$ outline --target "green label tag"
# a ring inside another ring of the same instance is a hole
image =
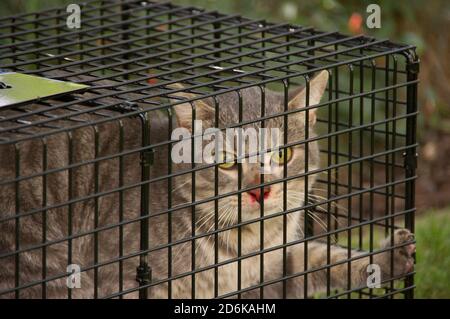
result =
[[[60,95],[66,93],[78,91],[89,87],[87,85],[61,81],[30,75],[11,72],[9,73],[0,73],[0,108],[36,100],[43,98]]]

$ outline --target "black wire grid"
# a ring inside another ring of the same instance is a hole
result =
[[[313,209],[321,218],[327,229],[318,229],[310,219],[305,219],[307,234],[298,243],[319,239],[330,244],[335,240],[347,247],[367,250],[371,256],[377,251],[375,237],[392,234],[396,227],[406,227],[414,232],[414,211],[418,59],[412,46],[400,45],[362,35],[350,36],[282,23],[276,24],[190,7],[176,6],[166,2],[134,1],[94,1],[81,2],[82,26],[79,30],[66,27],[67,12],[62,8],[0,19],[0,69],[90,85],[82,92],[37,100],[21,105],[0,109],[0,152],[15,152],[15,170],[13,175],[0,181],[0,189],[16,188],[14,210],[10,215],[0,211],[0,224],[11,223],[15,237],[13,248],[0,252],[0,262],[14,257],[14,283],[0,291],[0,297],[21,298],[28,289],[38,289],[40,298],[47,298],[47,285],[52,281],[64,279],[69,275],[64,268],[58,273],[48,273],[46,259],[56,245],[65,244],[68,265],[77,253],[71,249],[74,241],[94,236],[92,264],[82,265],[81,272],[94,272],[93,298],[120,298],[139,293],[139,298],[147,298],[149,288],[183,277],[195,277],[200,271],[192,261],[191,271],[175,276],[169,272],[166,278],[152,278],[150,252],[166,249],[171,262],[171,228],[167,244],[156,247],[149,242],[149,226],[154,215],[149,204],[153,186],[163,180],[167,181],[169,195],[176,175],[190,174],[194,185],[197,167],[181,173],[169,171],[160,178],[151,178],[153,154],[172,144],[169,131],[167,141],[157,144],[150,142],[150,122],[158,113],[171,118],[174,100],[167,100],[168,94],[182,90],[169,85],[179,83],[199,98],[214,97],[219,93],[234,92],[253,86],[287,92],[290,88],[305,84],[317,71],[326,70],[331,74],[323,102],[311,108],[318,108],[317,137],[307,138],[297,144],[319,141],[322,167],[298,176],[319,175],[315,187],[323,190],[321,200],[309,200],[296,210]],[[73,160],[72,138],[80,128],[92,128],[95,133],[94,150],[102,141],[99,127],[107,123],[115,123],[120,146],[116,154],[103,155],[96,153],[88,160]],[[394,281],[392,277],[382,289],[363,288],[336,291],[327,286],[326,298],[413,297],[413,272]],[[21,184],[36,180],[47,186],[51,174],[59,174],[60,179],[69,179],[68,197],[58,203],[47,204],[47,187],[43,187],[42,206],[28,208],[20,191]],[[103,163],[116,160],[121,164],[132,155],[142,167],[140,180],[127,184],[124,170],[119,170],[119,185],[106,191],[100,190],[98,172]],[[94,166],[95,186],[88,194],[73,195],[70,179],[76,170]],[[45,227],[48,214],[58,209],[65,209],[68,213],[67,230],[61,238],[48,240]],[[55,135],[69,140],[67,166],[49,167],[51,155],[46,145]],[[94,226],[84,231],[75,231],[70,221],[84,202],[95,204]],[[104,296],[98,289],[98,270],[109,265],[117,265],[117,290]],[[101,198],[117,195],[120,209],[116,222],[99,226],[98,215],[102,213]],[[102,232],[117,230],[119,245],[116,258],[101,260]],[[42,240],[36,243],[21,243],[21,220],[40,217],[40,227],[35,228]],[[137,188],[141,207],[140,216],[127,220],[124,216],[126,192]],[[32,281],[25,281],[20,277],[26,269],[25,254],[38,253],[42,266]],[[140,224],[140,234],[136,234],[137,250],[127,251],[122,244],[124,228],[133,223]],[[38,170],[23,170],[20,160],[30,148],[31,141],[37,146],[33,149],[41,163]],[[136,272],[136,285],[130,288],[122,285],[124,264],[131,261]],[[140,145],[126,146],[127,125],[139,125],[141,132]],[[194,209],[199,203],[193,190],[192,202],[182,207],[173,206],[170,197],[167,209],[161,213],[170,218],[182,208]],[[224,295],[215,287],[215,298],[239,297],[248,290],[237,283],[236,291]],[[240,251],[236,258],[212,265],[206,269],[217,269],[227,263],[237,262],[239,275],[241,261],[248,257]],[[186,242],[221,233],[218,224],[209,234],[193,234]],[[246,188],[232,194],[218,195],[216,170],[216,196],[207,200],[216,202],[227,196],[239,196]],[[265,282],[262,274],[260,282],[250,289],[261,288],[274,282]],[[293,276],[307,276],[316,269],[307,269]],[[293,244],[285,241],[280,250]],[[290,276],[282,276],[278,281],[285,282]],[[72,298],[72,289],[67,289],[67,297]],[[246,106],[240,103],[240,115]],[[326,265],[327,271],[334,265],[330,262]],[[261,215],[261,223],[269,217]],[[241,228],[243,220],[234,227]],[[262,245],[259,253],[267,251]],[[193,284],[192,297],[196,296]],[[278,182],[286,183],[287,177]]]

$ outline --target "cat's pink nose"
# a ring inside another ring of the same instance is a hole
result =
[[[259,202],[261,198],[261,189],[259,188],[255,189],[254,189],[247,192],[250,196],[251,201],[254,202],[256,201]],[[263,199],[267,199],[269,197],[270,193],[270,188],[269,186],[265,186],[263,192]]]

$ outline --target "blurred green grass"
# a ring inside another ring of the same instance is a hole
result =
[[[415,282],[417,287],[415,294],[416,298],[450,298],[450,207],[440,210],[431,210],[421,215],[416,221],[417,257]]]
[[[415,298],[424,299],[450,299],[450,207],[439,210],[430,210],[422,213],[416,218],[415,232],[417,249],[415,271]],[[374,246],[377,250],[381,241],[385,236],[384,231],[376,227],[373,233]],[[362,250],[369,250],[368,228],[364,232]],[[347,246],[347,239],[346,232],[342,232],[339,237],[338,244],[343,246]],[[352,233],[352,247],[358,247],[357,232]],[[375,295],[383,295],[385,292],[383,288],[373,290]],[[403,288],[403,283],[399,281],[394,284],[397,289]],[[323,293],[317,293],[314,298],[327,298]],[[352,298],[358,298],[359,293],[352,293]],[[401,294],[396,294],[394,298],[403,298]],[[347,298],[347,295],[343,295],[342,298]]]
[[[436,30],[446,30],[450,11],[450,0],[436,0],[429,2],[424,6],[422,0],[398,1],[380,0],[375,2],[381,7],[381,28],[368,29],[365,25],[366,7],[374,1],[368,0],[312,0],[308,1],[290,0],[228,0],[224,1],[216,0],[171,0],[176,4],[199,7],[208,10],[226,13],[235,13],[257,19],[266,19],[272,21],[285,22],[307,26],[312,26],[325,31],[338,31],[348,34],[355,34],[362,33],[378,38],[387,38],[397,42],[415,45],[418,53],[421,58],[420,89],[419,100],[424,109],[418,120],[419,127],[430,127],[432,132],[442,131],[450,135],[450,114],[447,101],[449,95],[448,82],[449,74],[448,61],[449,43],[448,32],[436,32]],[[77,0],[0,0],[0,16],[5,16],[22,13],[42,10],[53,7],[58,7],[62,8],[69,3],[83,3]],[[361,25],[352,26],[352,19],[355,15],[361,18]],[[419,139],[424,139],[425,130],[418,130]]]
[[[415,276],[415,298],[426,299],[450,299],[450,207],[439,210],[432,209],[421,213],[416,219],[415,228],[415,232],[417,251],[416,255]],[[381,241],[385,236],[384,231],[378,228],[375,228],[373,234],[374,247],[377,249]],[[369,228],[364,231],[362,250],[369,250],[369,238],[368,240]],[[339,244],[343,246],[347,246],[347,236],[346,232],[342,232],[339,236]],[[352,232],[352,247],[358,247],[358,239],[357,232]],[[397,288],[401,288],[402,284],[398,281]],[[380,294],[384,294],[383,290],[379,290]],[[400,298],[401,294],[395,297]]]

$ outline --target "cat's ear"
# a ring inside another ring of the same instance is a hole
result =
[[[193,107],[195,108],[195,120],[209,120],[214,119],[215,109],[202,100],[197,100],[179,104],[173,106],[178,125],[186,128],[191,129],[192,125]],[[180,102],[185,99],[192,99],[196,97],[196,95],[185,91],[181,91],[170,94],[171,99],[170,99],[172,103]],[[185,88],[180,84],[176,83],[169,86],[172,90],[173,89],[181,90]]]
[[[309,106],[319,104],[327,86],[329,75],[325,69],[309,81]],[[291,92],[289,95],[289,100],[288,109],[296,109],[305,107],[306,103],[306,87],[304,87],[299,90]],[[316,121],[316,109],[311,109],[309,112],[309,119],[310,125],[314,125]]]

